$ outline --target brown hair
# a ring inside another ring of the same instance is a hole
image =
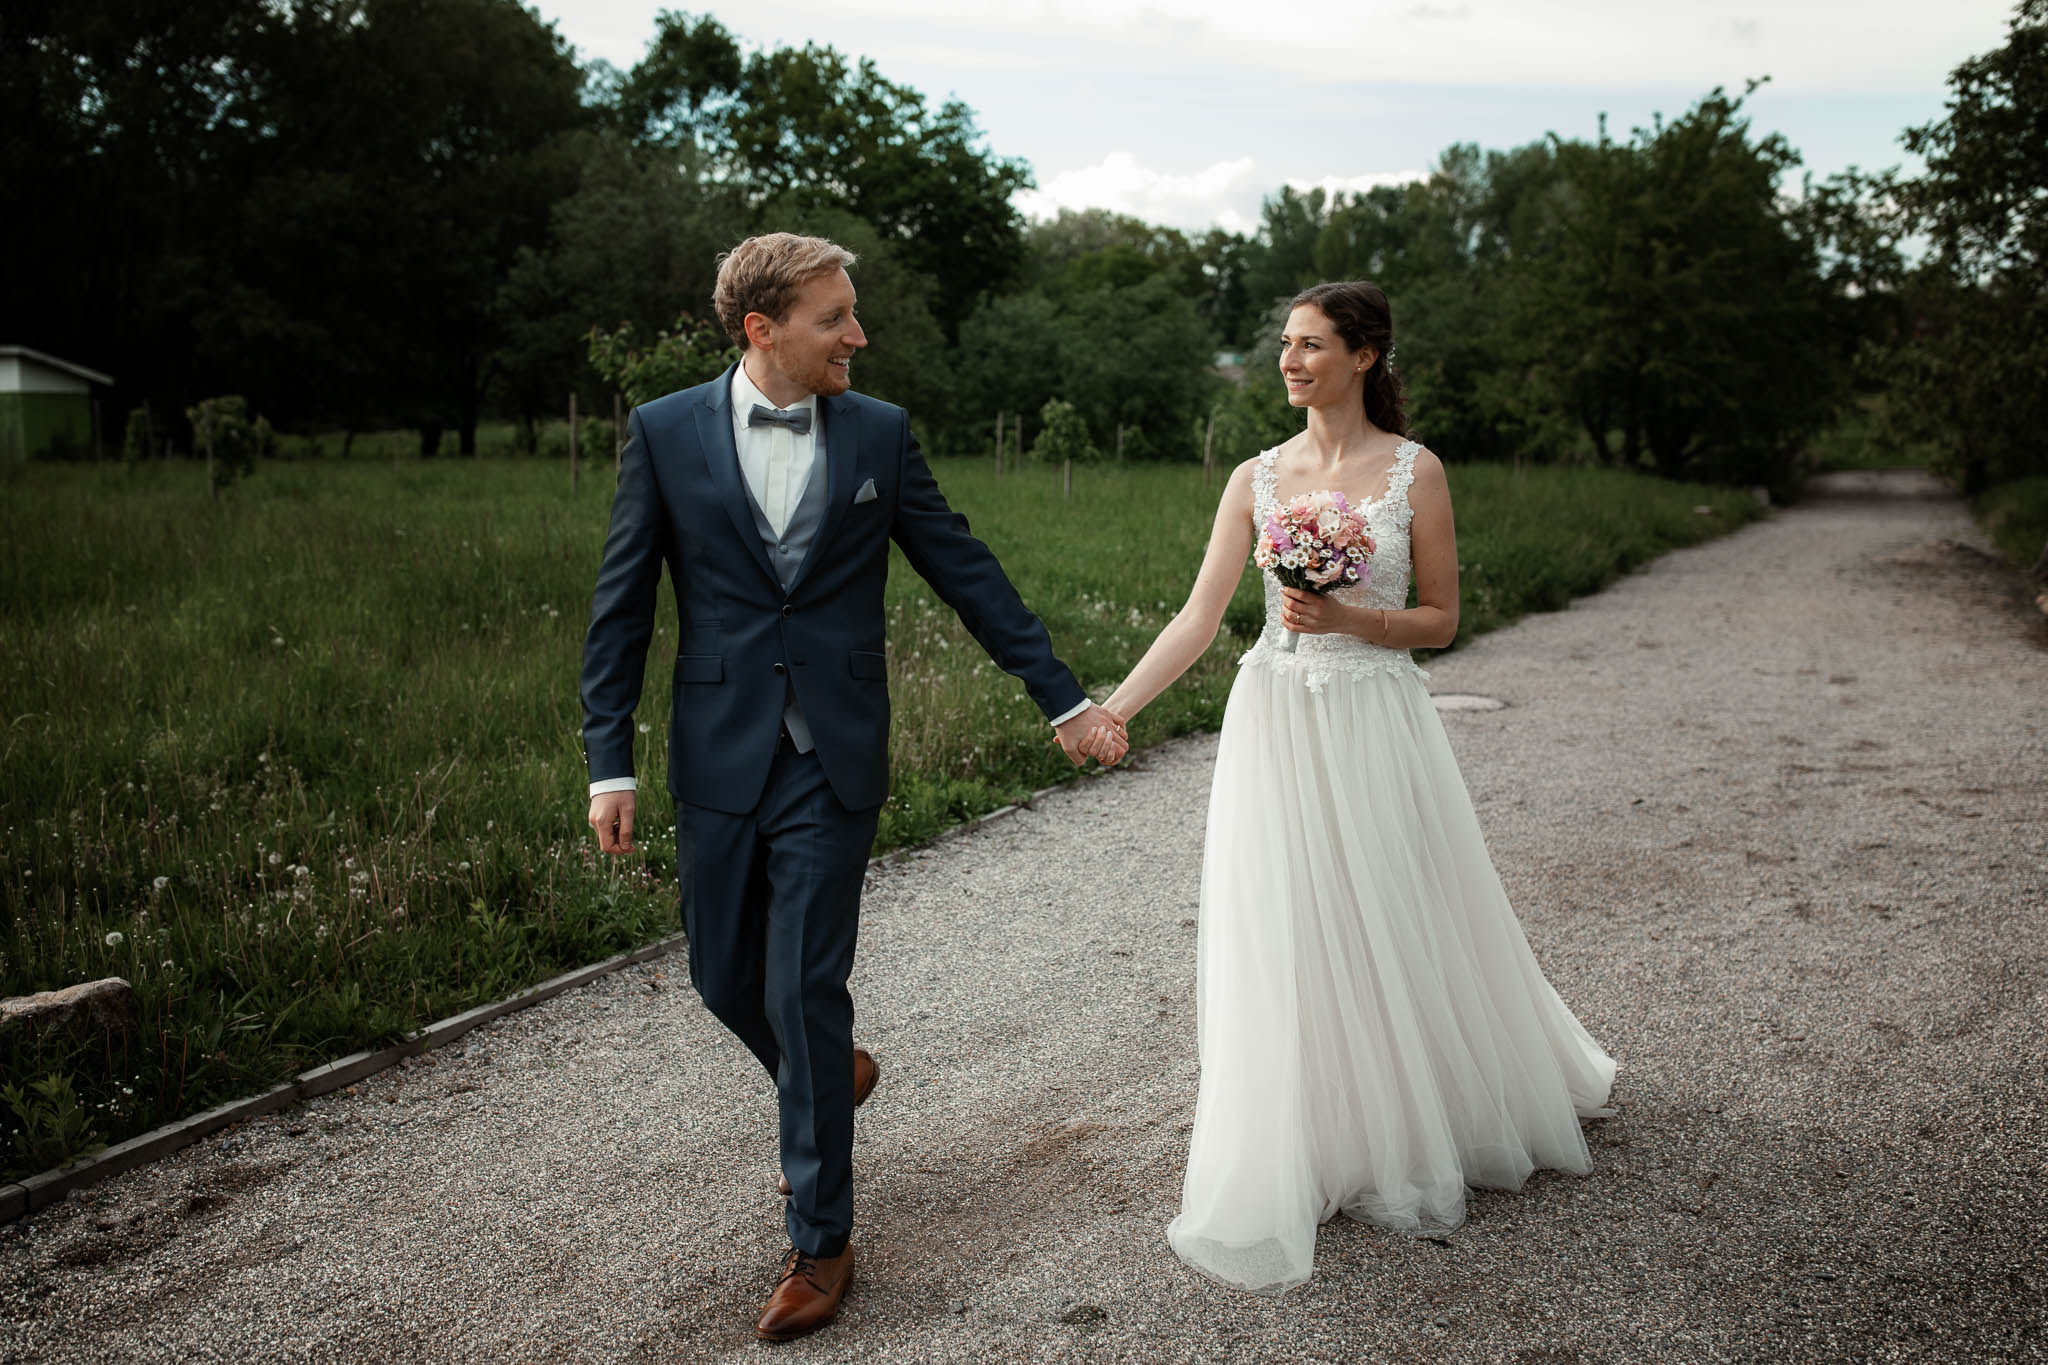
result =
[[[721,256],[712,301],[718,320],[729,337],[744,351],[749,345],[743,322],[747,314],[758,312],[780,323],[786,316],[797,291],[813,277],[855,264],[855,254],[827,240],[778,231],[747,239]]]
[[[1363,404],[1367,418],[1380,429],[1405,437],[1409,435],[1405,406],[1404,386],[1392,363],[1393,338],[1390,307],[1382,289],[1366,280],[1318,284],[1301,292],[1291,301],[1290,308],[1312,306],[1325,314],[1348,349],[1354,351],[1370,347],[1375,351],[1375,359],[1364,375]]]

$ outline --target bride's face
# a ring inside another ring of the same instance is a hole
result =
[[[1313,305],[1303,305],[1292,310],[1282,336],[1279,365],[1291,405],[1298,407],[1318,407],[1340,401],[1360,405],[1363,376],[1375,357],[1369,347],[1354,351],[1348,349],[1327,316]]]

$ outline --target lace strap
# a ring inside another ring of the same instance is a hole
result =
[[[1412,439],[1405,441],[1397,450],[1396,460],[1389,476],[1388,487],[1384,501],[1394,507],[1401,524],[1406,526],[1413,515],[1407,498],[1408,490],[1413,481],[1415,460],[1421,446]]]
[[[1258,455],[1258,466],[1252,478],[1256,509],[1274,503],[1277,478],[1275,463],[1278,451],[1277,446]]]

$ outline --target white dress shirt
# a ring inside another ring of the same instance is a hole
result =
[[[812,415],[811,431],[801,436],[779,424],[750,425],[748,419],[755,404],[776,407],[751,381],[743,364],[735,369],[729,388],[735,444],[741,473],[748,490],[778,536],[787,526],[813,472],[819,428],[816,395],[808,395],[787,410],[808,409]],[[637,789],[636,777],[620,777],[590,782],[588,794]],[[1050,722],[1055,727],[1085,712],[1091,703],[1085,701]]]
[[[811,430],[801,436],[781,424],[750,425],[749,418],[756,403],[774,410],[778,407],[752,383],[743,364],[734,370],[730,392],[732,418],[740,471],[750,493],[776,535],[781,536],[807,486],[814,467],[818,432],[816,395],[807,395],[786,410],[810,412],[812,420]]]

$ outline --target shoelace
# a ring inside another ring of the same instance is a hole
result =
[[[817,1287],[817,1283],[812,1273],[816,1267],[816,1258],[793,1247],[792,1252],[780,1277],[777,1282],[778,1289],[791,1278],[801,1276]]]

